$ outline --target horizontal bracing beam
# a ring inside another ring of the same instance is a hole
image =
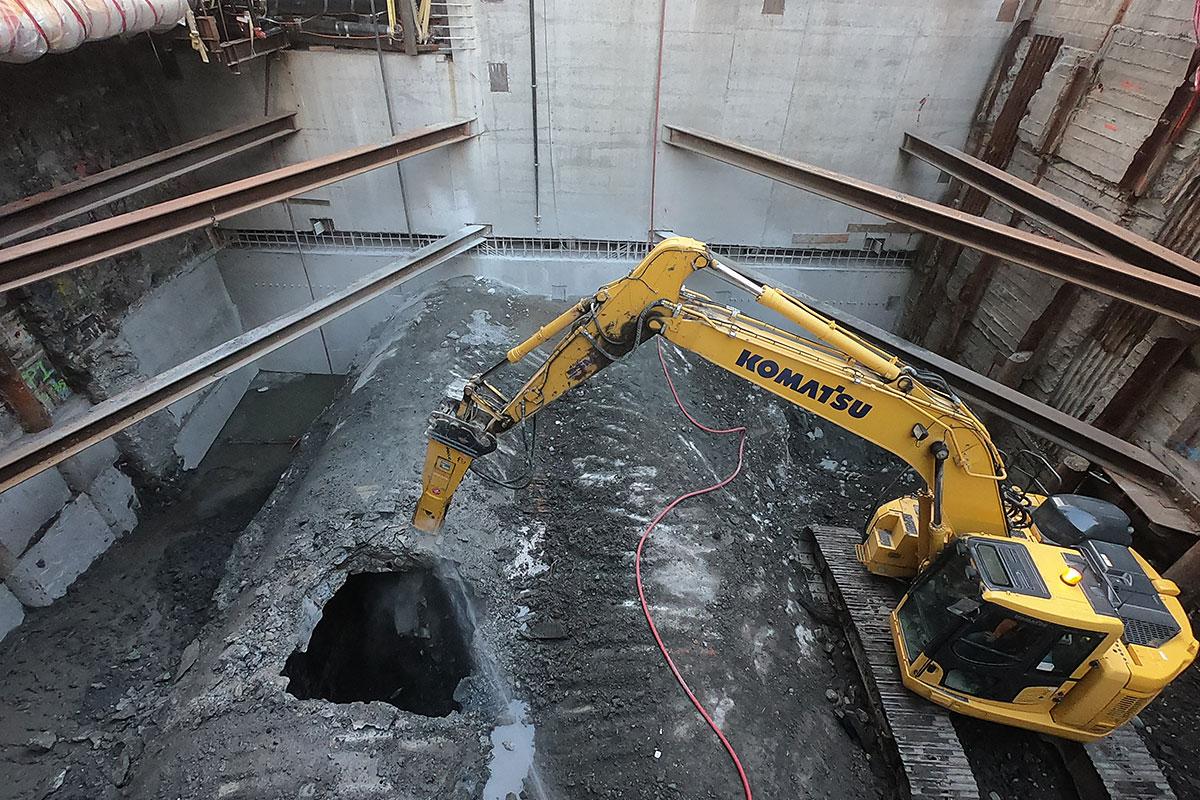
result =
[[[244,151],[296,133],[295,112],[289,112],[220,131],[22,199],[0,207],[0,243],[8,242],[184,174],[191,172]]]
[[[1200,283],[1200,264],[1032,184],[958,150],[906,133],[901,150],[935,167],[943,172],[1065,235],[1100,252],[1156,273],[1193,283]]]
[[[1180,509],[1180,515],[1186,515],[1184,507],[1190,505],[1178,480],[1157,457],[1145,450],[996,381],[916,345],[890,332],[864,321],[825,302],[793,289],[780,286],[794,296],[843,328],[859,335],[900,358],[907,364],[941,374],[955,390],[979,406],[1020,427],[1070,450],[1105,468],[1131,477]],[[740,272],[763,284],[778,286],[769,276],[743,266],[731,264]],[[657,241],[675,235],[668,231],[655,231],[651,234]],[[1193,521],[1191,532],[1200,533]]]
[[[210,384],[437,265],[484,242],[491,229],[488,225],[470,225],[366,276],[346,288],[246,332],[147,381],[98,404],[63,425],[33,435],[0,455],[0,493]]]
[[[1049,405],[1036,400],[1012,388],[801,293],[797,297],[832,319],[888,351],[897,354],[908,364],[936,372],[967,399],[1013,424],[1081,456],[1113,473],[1131,478],[1149,495],[1156,495],[1154,505],[1171,511],[1172,527],[1200,536],[1200,525],[1187,511],[1194,503],[1176,476],[1152,453]],[[1142,498],[1129,494],[1130,499],[1154,521],[1160,521],[1161,512],[1147,510]]]
[[[286,167],[13,246],[0,250],[0,291],[5,291],[226,219],[269,204],[410,157],[471,138],[473,118],[407,131],[383,143],[355,148]]]
[[[914,229],[945,238],[1014,263],[1193,324],[1200,324],[1200,286],[1138,267],[1112,257],[1067,245],[887,188],[702,133],[666,125],[664,139],[668,144],[747,170],[855,207]]]

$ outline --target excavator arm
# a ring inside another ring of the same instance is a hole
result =
[[[675,237],[658,244],[634,271],[585,298],[509,352],[504,360],[468,382],[463,392],[434,415],[414,526],[429,533],[440,529],[452,496],[473,461],[496,449],[496,436],[531,419],[548,404],[657,335],[900,457],[925,479],[924,491],[886,502],[875,513],[855,556],[873,574],[916,579],[891,614],[891,634],[904,684],[922,696],[968,715],[1083,741],[1099,738],[1128,720],[1192,661],[1198,648],[1174,588],[1128,547],[1128,518],[1115,507],[1092,498],[1064,495],[1029,497],[1027,508],[1014,487],[1006,487],[1003,459],[980,422],[938,376],[918,371],[838,326],[780,290],[756,282],[719,262],[700,241]],[[802,337],[750,317],[683,287],[687,277],[704,269],[742,289],[806,333]],[[491,375],[553,341],[549,355],[515,393],[508,397],[490,382]],[[1013,654],[980,647],[979,640],[1003,629],[1021,629]],[[864,612],[876,619],[881,600]],[[856,597],[873,591],[864,583]]]
[[[631,273],[587,297],[508,352],[506,359],[468,382],[461,398],[453,398],[433,416],[421,494],[414,518],[416,528],[431,532],[440,529],[452,495],[474,460],[495,450],[495,437],[534,416],[543,407],[658,335],[901,457],[923,476],[928,488],[917,506],[900,510],[882,508],[875,523],[909,528],[920,551],[904,559],[909,573],[958,532],[1008,534],[1002,494],[1003,462],[982,424],[937,377],[919,373],[779,290],[753,281],[716,260],[702,242],[676,236],[660,243]],[[751,294],[758,303],[799,326],[812,340],[769,325],[684,288],[684,282],[697,270],[707,270]],[[489,377],[507,364],[514,364],[557,337],[549,356],[510,398],[489,382]]]

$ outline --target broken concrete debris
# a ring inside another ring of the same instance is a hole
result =
[[[14,594],[26,606],[48,606],[56,599],[63,596],[73,581],[87,569],[95,558],[107,550],[115,539],[113,532],[88,495],[79,495],[65,506],[49,529],[18,561],[5,581]]]
[[[174,680],[177,682],[189,671],[196,662],[199,656],[200,650],[200,643],[198,639],[193,639],[184,650],[178,667],[175,674]]]
[[[30,738],[26,743],[26,748],[34,752],[43,753],[51,751],[58,741],[58,737],[53,731],[43,731]]]

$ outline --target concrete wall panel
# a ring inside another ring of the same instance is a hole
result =
[[[69,504],[42,538],[22,557],[6,580],[9,589],[26,606],[44,607],[64,595],[69,587],[114,540],[113,533],[88,496],[83,494]]]
[[[174,449],[181,459],[184,469],[192,469],[199,465],[259,370],[257,364],[250,364],[227,376],[203,392],[192,396],[198,398],[182,421]]]
[[[566,3],[546,2],[537,15],[540,219],[535,219],[528,9],[518,3],[476,3],[477,48],[443,56],[384,55],[387,80],[399,130],[459,116],[478,116],[480,135],[473,142],[408,160],[402,165],[412,228],[423,233],[447,232],[466,222],[491,222],[497,235],[642,239],[649,225],[658,52],[659,5],[635,1]],[[911,128],[955,145],[963,144],[974,106],[1010,26],[995,20],[1000,3],[821,1],[786,4],[783,15],[763,15],[760,6],[697,0],[667,0],[664,26],[660,121],[687,125],[934,198],[941,191],[931,170],[901,170],[897,149],[904,130]],[[271,110],[298,108],[303,131],[277,148],[280,161],[288,163],[387,136],[383,85],[374,52],[285,51],[273,60],[269,77],[257,63],[235,77],[185,61],[186,76],[174,98],[183,111],[200,103],[214,113],[180,115],[207,128],[263,114],[269,80]],[[658,146],[655,223],[715,241],[788,247],[794,234],[835,234],[868,218],[859,212]],[[404,231],[396,169],[384,168],[320,192],[330,203],[322,213],[294,213],[301,228],[310,216],[331,216],[342,230]],[[233,219],[229,227],[282,228],[288,224],[277,206]],[[506,63],[509,92],[491,92],[487,64]]]
[[[42,526],[57,514],[71,498],[70,488],[56,469],[49,469],[0,494],[0,545],[14,556],[19,556]]]
[[[20,602],[4,585],[0,584],[0,642],[10,633],[24,621],[24,608]]]
[[[101,473],[112,466],[119,456],[119,452],[112,439],[106,439],[59,464],[58,469],[72,489],[77,493],[86,491]]]
[[[131,481],[126,475],[114,467],[110,467],[94,479],[89,489],[88,495],[97,511],[117,537],[127,534],[137,526],[139,503]]]
[[[627,273],[637,264],[635,259],[585,257],[481,254],[473,252],[458,257],[324,326],[324,338],[335,373],[347,373],[372,331],[400,306],[406,305],[436,283],[458,276],[478,276],[496,280],[528,292],[566,301],[595,292],[596,288]],[[814,259],[801,263],[754,267],[772,276],[776,282],[822,298],[866,320],[889,329],[896,325],[910,274],[904,263],[873,263],[868,259]],[[224,250],[219,257],[234,300],[249,327],[274,318],[307,302],[307,289],[283,282],[284,270],[293,269],[296,273],[286,280],[302,280],[295,255],[240,249]],[[317,296],[326,295],[402,256],[395,254],[324,251],[305,253]],[[328,372],[322,343],[314,332],[255,363],[262,369],[314,372]],[[744,308],[773,324],[786,324],[755,306],[750,298],[730,292],[727,285],[698,275],[688,286]],[[245,280],[254,274],[265,280]]]

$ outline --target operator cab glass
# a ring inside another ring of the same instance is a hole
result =
[[[970,546],[962,540],[946,548],[910,589],[898,611],[898,620],[910,663],[923,653],[942,670],[941,687],[987,700],[1012,701],[1024,690],[1031,687],[1057,688],[1073,674],[1103,641],[1103,633],[1069,628],[1030,617],[982,600],[983,588],[1008,588],[1033,594],[1037,588],[1028,577],[1010,568],[1012,554],[990,544],[980,543]],[[1015,589],[1019,582],[1028,588]]]

